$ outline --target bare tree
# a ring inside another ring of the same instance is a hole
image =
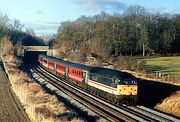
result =
[[[33,29],[31,28],[27,28],[26,31],[26,33],[32,36],[33,37],[37,36],[36,35]]]

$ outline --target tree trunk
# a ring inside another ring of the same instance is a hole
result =
[[[145,56],[145,45],[143,43],[143,56]]]

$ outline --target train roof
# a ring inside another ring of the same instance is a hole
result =
[[[88,71],[92,69],[92,66],[88,66],[83,64],[80,64],[72,62],[67,61],[53,57],[41,54],[40,55],[40,56],[45,57],[45,58],[54,62],[60,63],[66,65],[71,66],[75,68],[78,68],[84,70],[88,70]]]
[[[101,76],[112,78],[125,79],[130,78],[131,79],[135,79],[135,76],[132,75],[128,73],[119,71],[117,70],[110,69],[99,67],[95,67],[89,72],[94,73]]]

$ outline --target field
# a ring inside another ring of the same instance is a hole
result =
[[[136,58],[139,60],[137,61],[144,60],[146,61],[145,68],[151,69],[153,71],[161,72],[161,73],[166,75],[166,76],[168,75],[172,77],[178,77],[179,79],[180,75],[180,56],[175,56],[171,57],[140,57]]]

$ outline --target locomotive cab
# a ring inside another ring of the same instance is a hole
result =
[[[136,105],[138,99],[137,96],[138,92],[138,88],[137,81],[134,79],[123,79],[119,80],[119,83],[117,87],[117,92],[119,96],[124,96],[120,99],[122,99],[121,101],[122,105],[124,103],[127,105],[134,105],[132,106]]]
[[[137,89],[138,91],[137,82],[136,80],[128,79],[123,79],[125,80],[120,80],[117,88],[119,95],[132,95],[133,96],[137,95]]]

